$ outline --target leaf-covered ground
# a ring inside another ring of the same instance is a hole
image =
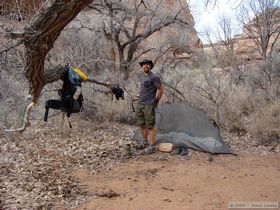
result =
[[[132,157],[126,157],[124,148],[126,144],[133,143],[131,139],[136,128],[135,126],[113,123],[102,123],[86,121],[74,116],[71,120],[73,127],[68,137],[63,137],[60,117],[58,116],[45,123],[38,121],[32,122],[32,126],[27,129],[23,134],[13,133],[8,134],[4,132],[0,133],[0,193],[1,197],[0,204],[0,209],[51,209],[57,206],[67,206],[68,209],[76,207],[91,197],[85,186],[72,176],[76,171],[85,170],[94,175],[100,173],[112,170],[123,161],[132,161],[138,158],[139,154],[134,151]],[[231,145],[235,152],[244,152],[263,155],[274,153],[279,153],[279,147],[269,147],[257,146],[256,141],[248,136],[241,137],[223,134],[225,141]],[[193,151],[185,158],[192,158],[193,156],[206,155]],[[165,154],[165,158],[176,158]]]
[[[8,135],[2,133],[1,144],[0,171],[1,169],[0,182],[1,204],[3,209],[50,209],[55,205],[62,203],[66,205],[73,206],[87,198],[87,196],[78,182],[71,177],[70,173],[78,169],[88,169],[95,173],[101,170],[108,170],[125,158],[122,152],[122,146],[125,142],[129,142],[133,133],[133,127],[116,124],[86,122],[79,119],[72,119],[73,128],[69,137],[63,137],[61,127],[60,119],[58,118],[48,123],[38,122],[34,122],[22,135],[13,133]]]

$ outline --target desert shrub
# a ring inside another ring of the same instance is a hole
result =
[[[134,113],[132,112],[131,103],[127,97],[125,100],[120,100],[112,99],[111,97],[107,97],[107,99],[102,100],[98,106],[96,111],[95,116],[97,120],[108,121],[112,121],[130,124],[135,124],[134,119]]]
[[[228,132],[235,133],[239,135],[243,135],[247,133],[247,131],[244,125],[244,123],[242,119],[239,114],[232,109],[233,108],[231,104],[226,103],[219,109],[221,118],[220,121],[222,124],[224,129],[228,131]]]
[[[25,109],[26,107],[26,103],[27,103],[22,92],[22,88],[23,90],[25,85],[14,81],[7,78],[2,77],[0,80],[0,91],[1,95],[0,106],[0,121],[2,125],[6,127],[17,126],[21,124],[23,118]]]
[[[128,106],[124,105],[123,105],[116,109],[117,108],[112,108],[112,103],[110,102],[103,102],[102,105],[102,107],[100,106],[99,105],[94,113],[92,113],[92,110],[85,112],[91,112],[92,114],[90,118],[91,120],[93,119],[99,121],[113,122],[117,122],[126,124],[135,125],[136,121],[135,120],[135,115],[131,110],[125,111],[123,108]]]
[[[208,59],[204,59],[204,61],[199,68],[192,69],[186,78],[185,83],[184,81],[184,86],[188,87],[187,91],[189,95],[186,95],[187,101],[189,101],[196,107],[200,109],[205,111],[209,117],[213,119],[216,124],[221,128],[225,127],[222,114],[224,105],[228,97],[228,94],[231,86],[230,79],[227,75],[222,75],[222,69],[213,68],[213,61]]]
[[[258,144],[271,144],[279,142],[279,99],[277,96],[277,81],[267,76],[274,74],[268,74],[264,73],[265,68],[268,73],[272,71],[272,67],[269,63],[265,63],[258,68],[253,66],[246,74],[246,80],[243,86],[237,85],[232,88],[226,103],[226,112],[220,115],[225,116],[227,130],[239,133],[246,132],[260,140]]]
[[[254,101],[252,98],[252,93],[249,88],[238,86],[236,86],[232,88],[229,94],[228,101],[227,99],[228,106],[231,106],[231,109],[239,116],[247,116],[254,112],[256,106]],[[256,100],[256,97],[253,98]]]
[[[269,103],[268,103],[264,106],[260,107],[253,113],[249,116],[249,123],[246,124],[246,129],[253,135],[259,138],[259,143],[262,144],[267,144],[280,143],[280,100],[276,100]]]

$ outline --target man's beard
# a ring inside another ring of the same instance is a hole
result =
[[[150,69],[148,68],[144,68],[144,71],[147,75],[150,71]]]

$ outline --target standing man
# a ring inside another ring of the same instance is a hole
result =
[[[156,115],[155,114],[155,109],[161,98],[163,93],[163,88],[162,83],[160,79],[157,75],[153,74],[151,70],[154,66],[153,62],[150,60],[144,60],[138,64],[142,67],[143,73],[140,79],[140,92],[138,96],[139,100],[136,113],[137,117],[137,123],[141,128],[142,133],[143,137],[143,143],[142,147],[147,154],[151,154],[155,152],[155,130],[154,128]],[[148,135],[149,137],[149,147],[148,144]]]

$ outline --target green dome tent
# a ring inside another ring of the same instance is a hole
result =
[[[171,143],[176,146],[184,146],[196,150],[200,151],[213,153],[232,154],[231,150],[225,143],[220,135],[219,130],[214,126],[209,118],[202,112],[194,108],[187,104],[183,103],[176,103],[167,105],[161,107],[156,110],[156,123],[155,128],[157,132],[156,137],[156,143]],[[143,139],[140,128],[134,133],[133,139],[139,144],[143,142]]]

